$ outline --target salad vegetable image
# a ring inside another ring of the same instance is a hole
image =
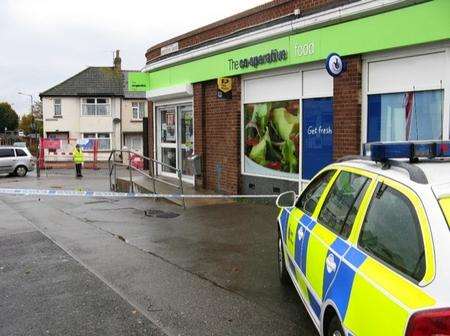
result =
[[[289,173],[298,174],[299,166],[298,156],[299,134],[299,105],[298,101],[282,101],[280,102],[272,102],[252,104],[247,104],[244,106],[245,142],[245,155],[254,162],[263,167],[273,170]]]

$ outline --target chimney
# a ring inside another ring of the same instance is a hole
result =
[[[118,71],[121,71],[121,59],[119,55],[120,51],[121,50],[116,50],[115,55],[114,62],[113,60],[114,64],[114,69]]]

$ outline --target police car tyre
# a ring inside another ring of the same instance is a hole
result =
[[[17,176],[22,177],[26,176],[26,175],[28,171],[26,167],[24,166],[19,166],[15,169],[14,174]]]
[[[341,323],[339,319],[335,314],[330,321],[328,325],[327,331],[325,335],[328,336],[345,336]]]
[[[286,285],[290,284],[289,283],[289,275],[287,271],[286,266],[283,249],[283,244],[281,236],[279,230],[278,232],[278,239],[277,243],[278,247],[278,255],[277,255],[279,279],[280,279],[281,284]]]

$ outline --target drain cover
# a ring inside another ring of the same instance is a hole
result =
[[[145,215],[149,217],[164,218],[169,219],[178,217],[179,215],[178,213],[162,211],[163,210],[151,209],[145,211]]]

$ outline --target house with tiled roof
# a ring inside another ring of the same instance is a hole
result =
[[[128,76],[131,71],[121,69],[121,59],[117,50],[112,67],[88,67],[75,75],[40,94],[43,111],[44,137],[52,139],[59,139],[66,143],[74,143],[91,139],[98,139],[99,159],[106,159],[108,151],[125,147],[142,153],[143,139],[143,119],[146,114],[146,102],[145,93],[128,91]]]

